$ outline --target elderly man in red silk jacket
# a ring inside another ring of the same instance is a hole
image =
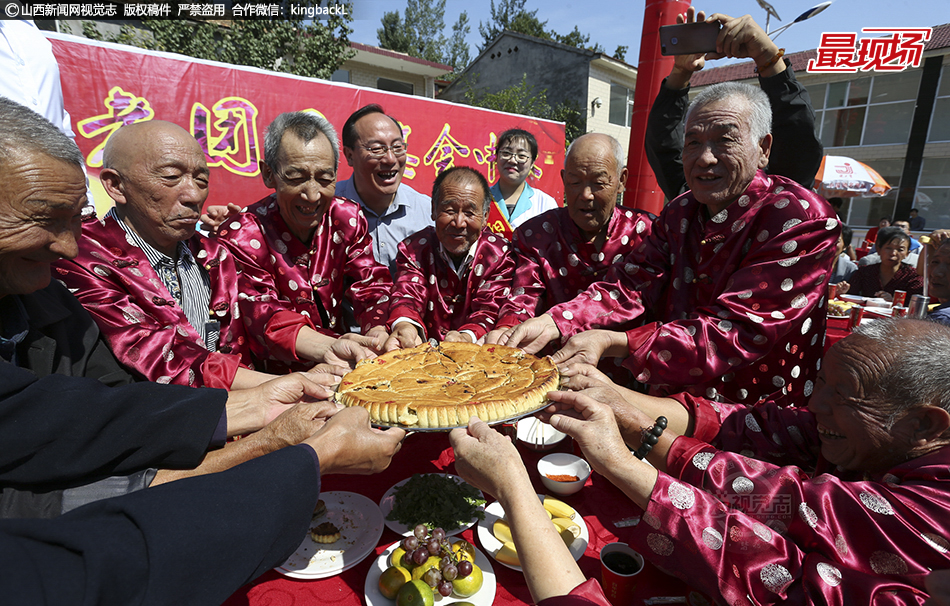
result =
[[[582,294],[509,331],[500,342],[535,352],[557,337],[570,339],[554,361],[581,360],[596,364],[602,355],[625,358],[624,363],[640,381],[656,386],[661,392],[682,391],[744,403],[790,395],[799,401],[811,394],[824,337],[825,295],[840,226],[826,201],[787,178],[765,175],[771,145],[769,101],[759,88],[726,82],[709,88],[699,94],[688,112],[684,153],[684,171],[691,190],[665,206],[641,249],[613,268],[606,280],[592,285]],[[630,330],[624,325],[647,314],[658,320]]]
[[[330,123],[312,112],[281,113],[267,129],[260,169],[265,184],[276,192],[253,204],[235,218],[226,220],[216,235],[227,244],[242,265],[238,299],[253,355],[272,371],[303,367],[320,360],[339,334],[345,332],[341,316],[344,297],[350,299],[363,334],[361,342],[383,344],[388,336],[385,326],[392,283],[388,269],[375,260],[365,218],[356,203],[334,196],[339,158],[338,136]]]
[[[196,234],[196,225],[202,204],[208,196],[209,174],[203,150],[188,132],[172,123],[157,120],[122,127],[110,139],[104,151],[100,181],[116,205],[101,221],[93,217],[85,221],[77,258],[57,262],[54,271],[92,315],[119,361],[147,379],[163,383],[226,388],[247,388],[273,377],[252,370],[248,341],[237,304],[237,269],[235,258],[221,242]],[[334,349],[346,358],[343,350],[360,351],[358,343],[334,344]]]
[[[571,144],[565,159],[565,167],[561,174],[565,190],[565,207],[550,210],[528,221],[515,231],[513,243],[517,254],[518,269],[512,283],[513,295],[503,304],[497,326],[507,328],[534,317],[555,305],[571,300],[592,284],[606,277],[608,269],[637,247],[650,229],[652,220],[636,211],[616,206],[617,197],[628,179],[621,144],[610,135],[590,133],[580,137]],[[499,331],[488,340],[496,341],[503,331]]]
[[[453,167],[439,175],[433,184],[432,215],[435,226],[426,228],[400,242],[389,320],[393,333],[386,345],[386,350],[414,346],[429,338],[441,341],[478,341],[494,326],[500,306],[510,293],[510,284],[515,265],[509,241],[487,229],[486,218],[492,199],[487,180],[477,171],[468,167]]]

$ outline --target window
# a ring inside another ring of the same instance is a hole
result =
[[[950,228],[950,157],[930,157],[923,160],[914,203],[914,207],[918,209],[919,215],[925,217],[927,230],[945,228]]]
[[[910,70],[895,74],[869,76],[847,81],[815,86],[809,91],[816,111],[816,125],[820,139],[825,147],[896,144],[905,144],[909,136],[921,74],[921,70]]]
[[[349,83],[350,81],[350,74],[349,70],[339,69],[332,74],[330,79],[331,81]]]
[[[632,91],[623,86],[615,84],[611,84],[609,114],[609,122],[617,125],[629,127],[631,122],[634,95]]]
[[[880,173],[892,188],[886,196],[880,197],[857,197],[849,199],[848,212],[843,217],[844,222],[852,227],[871,226],[877,226],[881,217],[893,217],[894,213],[901,175],[904,164],[904,158],[899,159],[892,159],[868,161],[867,164]]]
[[[377,78],[377,88],[381,90],[412,95],[414,91],[413,84],[384,78]]]
[[[944,65],[941,72],[940,83],[937,93],[931,121],[930,134],[929,132],[928,141],[950,141],[950,99],[950,66]]]

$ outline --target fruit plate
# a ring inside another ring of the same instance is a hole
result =
[[[389,520],[387,517],[393,509],[394,505],[396,489],[408,482],[410,477],[395,484],[385,493],[380,501],[379,506],[386,527],[395,532],[404,536],[408,536],[413,533],[413,529],[398,521]],[[447,536],[454,536],[473,526],[477,520],[477,516],[464,525],[453,529],[444,528]],[[444,476],[449,478],[460,484],[465,483],[461,477],[450,474],[434,474]],[[477,508],[483,512],[486,506],[482,505]],[[479,491],[483,499],[484,494]],[[420,474],[423,475],[433,475],[431,474]]]
[[[496,591],[496,581],[491,560],[475,547],[475,564],[482,570],[483,578],[482,588],[472,596],[464,598],[453,595],[445,597],[435,592],[434,604],[450,605],[459,602],[469,602],[477,606],[489,606],[493,603]],[[387,599],[380,593],[378,585],[380,576],[389,566],[388,560],[394,549],[399,546],[400,542],[396,542],[388,547],[377,559],[368,572],[364,588],[365,599],[368,606],[393,606],[396,601]]]
[[[497,560],[494,555],[502,548],[503,543],[495,537],[492,531],[493,526],[496,521],[504,518],[505,513],[500,503],[496,501],[488,505],[485,511],[485,519],[479,522],[477,528],[477,536],[483,548],[499,563],[514,570],[521,571],[521,567],[508,564]],[[569,549],[576,562],[585,552],[589,542],[589,533],[588,526],[579,512],[572,520],[577,523],[581,530],[580,536],[575,538]],[[539,499],[544,500],[544,495],[538,494]]]
[[[350,492],[333,491],[320,494],[327,508],[326,514],[314,520],[311,527],[328,520],[340,529],[341,539],[331,544],[319,544],[313,541],[309,531],[298,548],[284,563],[274,569],[278,572],[292,578],[307,579],[319,579],[333,576],[356,565],[374,552],[384,529],[383,517],[377,505],[363,495]]]

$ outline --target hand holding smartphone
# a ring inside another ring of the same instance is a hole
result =
[[[707,22],[702,22],[685,23],[660,27],[661,54],[667,56],[716,52],[716,43],[721,27],[719,21]]]

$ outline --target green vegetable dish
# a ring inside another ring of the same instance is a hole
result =
[[[415,474],[404,484],[395,488],[392,511],[386,516],[388,520],[399,522],[411,528],[422,523],[431,529],[440,528],[450,531],[470,523],[476,518],[480,520],[484,519],[484,511],[478,508],[486,503],[479,490],[466,483],[459,483],[447,476],[436,474]]]

